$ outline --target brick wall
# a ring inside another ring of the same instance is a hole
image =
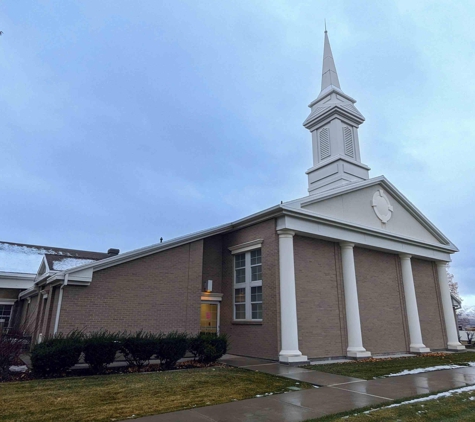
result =
[[[433,262],[419,259],[411,258],[415,288],[421,327],[423,341],[426,346],[432,349],[442,349],[446,348],[446,340],[443,315],[441,306],[440,297],[435,265]]]
[[[399,274],[399,259],[398,255],[354,247],[355,264],[363,342],[364,347],[373,353],[402,352],[409,350],[409,337],[407,332],[406,317],[402,284],[402,280]]]
[[[16,289],[8,288],[10,289],[4,288],[0,288],[0,299],[17,299],[19,294],[22,290],[23,289]]]
[[[280,338],[279,333],[280,329],[279,318],[279,304],[278,239],[274,219],[272,219],[231,233],[223,236],[223,270],[222,285],[223,299],[221,309],[221,332],[229,334],[231,344],[230,353],[239,355],[252,356],[274,359],[278,358]],[[247,325],[243,323],[233,323],[233,298],[234,266],[233,257],[227,248],[257,239],[264,239],[262,247],[263,295],[263,323],[258,325]]]
[[[38,296],[34,296],[30,298],[30,304],[27,299],[23,299],[21,320],[20,325],[25,332],[29,334],[33,334],[34,329],[36,320],[37,309],[38,303]]]
[[[298,324],[299,334],[299,346],[301,353],[311,358],[346,355],[346,340],[344,304],[342,294],[342,282],[339,271],[339,255],[336,250],[338,246],[332,242],[306,237],[294,236],[294,251],[296,286]]]
[[[88,331],[103,329],[114,331],[128,330],[133,331],[141,329],[154,332],[178,330],[193,333],[199,332],[200,306],[203,258],[203,240],[198,241],[111,267],[94,273],[92,283],[86,287],[70,285],[64,288],[63,301],[59,326],[59,331],[67,332],[75,328],[84,329]]]
[[[213,292],[222,293],[222,276],[223,256],[222,235],[217,235],[204,239],[203,254],[203,272],[202,281],[213,280]]]

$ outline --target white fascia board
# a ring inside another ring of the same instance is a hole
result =
[[[442,261],[450,261],[450,254],[456,251],[442,245],[433,244],[422,242],[418,240],[398,235],[393,235],[383,231],[363,226],[352,225],[340,220],[329,220],[323,216],[318,217],[313,213],[295,213],[293,210],[285,213],[286,215],[278,219],[277,230],[288,229],[304,235],[311,235],[317,237],[339,242],[344,241],[349,242],[368,247],[392,252],[409,254]]]
[[[257,239],[252,241],[237,245],[229,247],[228,249],[233,255],[261,248],[262,247],[263,239]]]
[[[346,162],[355,166],[362,167],[369,171],[372,169],[368,166],[360,162],[346,156],[340,155],[335,155],[328,159],[323,160],[318,163],[318,165],[312,167],[306,171],[307,175],[315,170],[341,160]],[[305,197],[301,203],[306,205],[312,203],[319,201],[304,201],[309,197]],[[359,183],[358,181],[354,183]]]
[[[310,114],[304,122],[303,125],[306,128],[311,131],[317,126],[319,127],[324,125],[328,123],[335,118],[335,115],[347,124],[359,126],[365,121],[364,117],[348,109],[342,107],[334,104],[329,106],[330,108],[320,113],[314,114]]]
[[[33,288],[29,288],[29,289],[24,291],[19,294],[19,300],[24,299],[38,295],[38,288],[37,290],[34,286]]]
[[[351,183],[342,187],[323,192],[321,194],[311,195],[307,199],[300,203],[301,206],[305,206],[331,198],[362,189],[368,187],[379,184],[383,185],[388,191],[392,195],[399,200],[402,206],[425,228],[442,243],[446,244],[454,252],[458,252],[459,250],[430,220],[391,183],[383,176],[380,176],[360,182]]]
[[[28,273],[0,272],[0,288],[10,288],[23,289],[27,289],[33,286],[35,277],[34,274]]]
[[[76,267],[57,274],[55,277],[64,277],[64,274],[70,274],[69,279],[74,280],[73,274],[90,268],[94,271],[101,270],[146,256],[179,246],[211,236],[224,233],[258,223],[265,220],[276,217],[282,214],[282,209],[281,205],[277,205],[246,217],[231,223],[226,224],[173,239],[172,240],[127,252],[113,257]]]

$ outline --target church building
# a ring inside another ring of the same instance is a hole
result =
[[[368,166],[361,161],[358,128],[366,120],[355,106],[356,101],[341,89],[328,37],[325,30],[321,92],[310,105],[310,113],[303,125],[310,132],[313,149],[313,165],[308,171],[308,196],[274,206],[231,223],[121,254],[107,254],[67,268],[50,264],[54,258],[45,257],[32,286],[19,294],[21,322],[34,321],[31,330],[33,341],[58,333],[75,329],[120,331],[127,330],[207,332],[226,333],[230,339],[230,353],[291,363],[338,357],[365,358],[373,355],[406,352],[421,353],[438,350],[461,350],[447,278],[446,267],[457,247],[383,176],[370,178]]]

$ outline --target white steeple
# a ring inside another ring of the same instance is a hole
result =
[[[358,128],[365,120],[363,116],[355,107],[356,100],[345,94],[341,89],[326,29],[325,31],[321,91],[318,97],[309,105],[311,112],[303,124],[312,134],[313,154],[313,167],[307,171],[309,187],[308,192],[312,194],[342,186],[355,181],[367,180],[369,176],[369,167],[361,163],[358,135]]]

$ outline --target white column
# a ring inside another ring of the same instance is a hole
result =
[[[307,356],[303,356],[299,350],[298,339],[298,327],[297,316],[296,295],[294,261],[293,238],[295,233],[289,230],[278,230],[279,238],[279,264],[280,276],[281,330],[281,339],[282,349],[279,354],[279,360],[286,363],[301,362],[308,361]]]
[[[453,311],[452,301],[447,276],[447,272],[446,270],[447,262],[441,261],[436,261],[440,292],[447,336],[447,346],[449,350],[462,350],[466,348],[459,342]]]
[[[409,328],[410,342],[410,351],[416,353],[426,353],[431,351],[423,344],[417,303],[412,270],[411,259],[411,255],[405,254],[400,254],[401,265],[407,315]]]
[[[347,355],[350,357],[362,358],[371,356],[371,352],[367,351],[363,346],[361,328],[356,280],[353,250],[354,244],[343,242],[340,243],[342,255],[343,278],[347,325],[348,341]]]

